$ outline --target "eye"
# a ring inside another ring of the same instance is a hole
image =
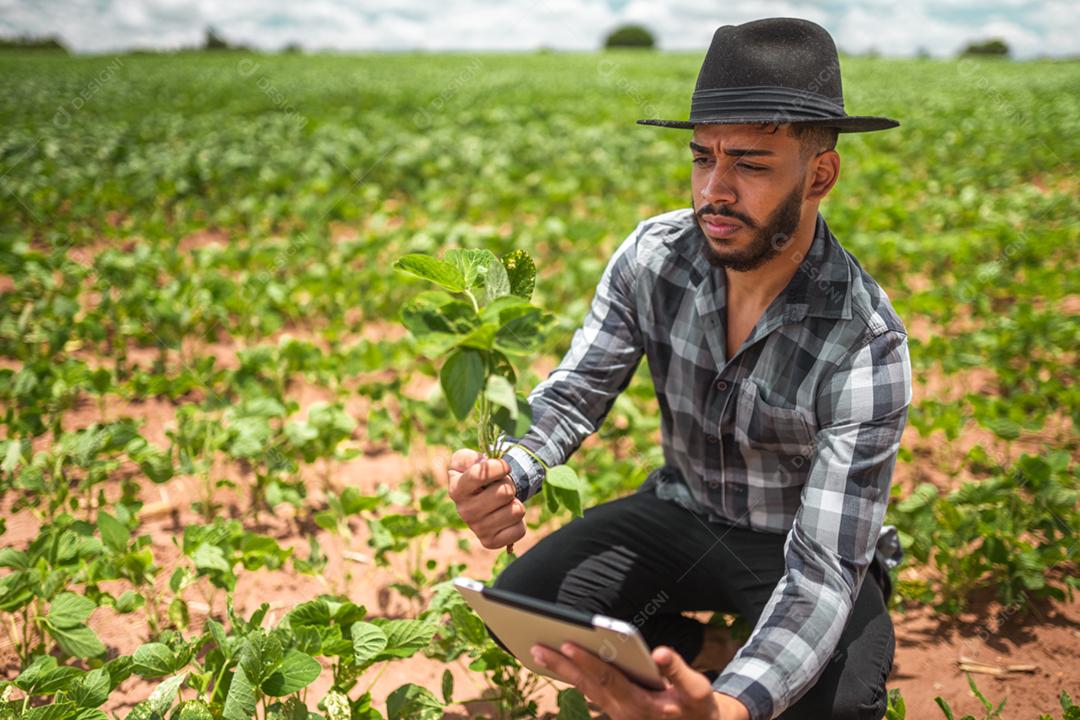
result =
[[[769,169],[765,166],[753,165],[743,162],[740,162],[735,165],[741,169],[753,172],[763,171]]]
[[[703,165],[706,163],[711,161],[711,158],[704,156],[693,157],[692,163],[696,165]]]

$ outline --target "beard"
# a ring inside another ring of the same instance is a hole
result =
[[[801,180],[773,212],[764,224],[755,223],[752,218],[729,207],[706,204],[700,208],[694,207],[695,216],[700,220],[703,214],[731,217],[743,223],[748,230],[755,231],[748,245],[742,250],[719,251],[713,247],[709,238],[705,237],[701,247],[702,253],[711,266],[739,272],[746,272],[757,268],[777,256],[790,241],[801,219],[803,181]]]

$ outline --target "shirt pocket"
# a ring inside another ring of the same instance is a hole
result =
[[[740,383],[735,416],[734,439],[745,456],[756,458],[763,469],[787,469],[786,475],[801,476],[808,468],[814,449],[813,435],[805,419],[798,410],[777,406],[766,400],[759,385],[750,379]]]

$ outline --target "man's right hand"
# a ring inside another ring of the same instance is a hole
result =
[[[449,496],[455,503],[459,515],[477,537],[485,548],[498,549],[509,545],[525,536],[525,506],[516,496],[516,488],[509,474],[510,467],[503,459],[491,459],[481,460],[482,456],[474,450],[462,449],[453,453],[449,468]]]

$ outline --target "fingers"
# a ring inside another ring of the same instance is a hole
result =
[[[575,686],[585,694],[590,695],[586,690],[587,680],[583,672],[576,664],[556,650],[537,644],[532,647],[532,654],[535,661],[542,666],[552,671],[567,682]]]
[[[464,498],[457,503],[458,512],[462,519],[471,526],[482,521],[496,511],[509,506],[516,496],[516,487],[508,478],[494,483],[476,494]]]
[[[654,648],[652,655],[662,675],[674,684],[679,684],[679,681],[685,679],[686,671],[689,669],[679,654],[665,646]]]
[[[509,476],[509,466],[503,459],[489,459],[473,463],[462,471],[460,475],[451,474],[450,483],[450,497],[456,502],[475,494],[491,482]]]
[[[502,505],[484,514],[469,526],[479,535],[491,535],[522,520],[525,515],[525,505],[515,498],[512,497]]]
[[[713,690],[710,681],[704,674],[692,669],[679,654],[669,647],[662,646],[655,648],[652,652],[652,656],[657,665],[660,672],[671,684],[671,689],[688,702],[693,703],[703,702],[711,699]]]
[[[471,449],[458,449],[452,455],[449,466],[449,470],[454,470],[459,472],[463,472],[473,465],[480,456],[478,451]]]
[[[564,643],[561,647],[562,653],[576,664],[586,677],[590,678],[598,685],[605,688],[609,691],[616,689],[620,693],[631,690],[633,685],[619,669],[589,651],[573,643]]]
[[[480,541],[489,549],[498,549],[511,544],[524,537],[526,531],[525,524],[522,520],[518,520],[513,524],[500,530],[490,537],[485,544],[484,540]]]

